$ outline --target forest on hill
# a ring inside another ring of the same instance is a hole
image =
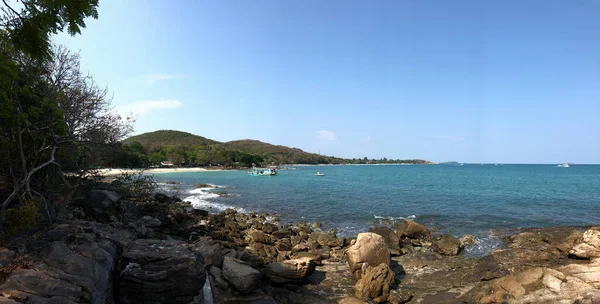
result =
[[[248,167],[254,164],[260,165],[273,164],[277,165],[290,164],[338,164],[397,163],[428,164],[432,163],[424,160],[394,160],[385,158],[377,160],[365,158],[357,159],[347,159],[306,152],[300,149],[266,143],[256,140],[238,140],[227,142],[220,142],[186,132],[167,130],[161,130],[133,136],[123,141],[121,147],[111,163],[112,166],[127,167],[142,167],[152,165],[157,165],[163,162],[170,162],[175,165],[182,166],[214,166],[237,167]]]

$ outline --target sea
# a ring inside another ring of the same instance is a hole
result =
[[[502,246],[501,234],[523,227],[580,226],[600,224],[600,165],[572,165],[565,169],[555,165],[477,164],[438,165],[347,165],[293,166],[288,170],[280,170],[277,176],[249,176],[246,171],[210,171],[154,174],[162,189],[176,194],[197,208],[216,213],[231,207],[245,213],[250,211],[275,213],[281,223],[320,222],[325,230],[332,228],[341,236],[354,236],[374,225],[387,224],[404,219],[411,219],[434,229],[436,233],[449,233],[458,237],[471,233],[478,241],[477,245],[465,249],[467,255],[484,255]],[[196,188],[196,184],[210,184],[214,186]],[[318,171],[325,176],[315,176]]]

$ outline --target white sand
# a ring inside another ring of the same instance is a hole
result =
[[[224,171],[220,169],[194,168],[153,168],[151,169],[142,170],[144,174],[167,173],[195,172],[212,171]],[[98,172],[99,175],[107,176],[123,174],[128,173],[137,173],[141,170],[129,169],[116,169],[112,168],[110,169],[100,169]]]

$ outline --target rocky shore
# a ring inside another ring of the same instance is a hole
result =
[[[376,226],[354,238],[338,237],[333,230],[323,231],[318,223],[277,224],[268,221],[269,214],[243,214],[230,209],[218,214],[196,209],[176,197],[159,194],[142,198],[128,195],[117,185],[104,184],[76,201],[66,214],[67,219],[29,238],[18,238],[0,249],[0,303],[24,303],[43,304],[66,303],[395,303],[600,303],[600,227],[563,227],[519,230],[505,237],[505,247],[481,258],[464,257],[460,252],[478,241],[468,235],[460,239],[447,234],[434,234],[432,230],[413,221],[406,220],[385,226]]]

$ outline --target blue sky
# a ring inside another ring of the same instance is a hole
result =
[[[137,112],[136,133],[165,129],[183,130],[220,141],[249,138],[342,157],[421,158],[437,161],[524,163],[600,163],[600,1],[284,1],[276,0],[236,1],[178,1],[138,0],[118,1],[102,0],[99,20],[91,20],[81,36],[58,35],[54,41],[81,52],[83,69],[111,91],[118,110]]]

